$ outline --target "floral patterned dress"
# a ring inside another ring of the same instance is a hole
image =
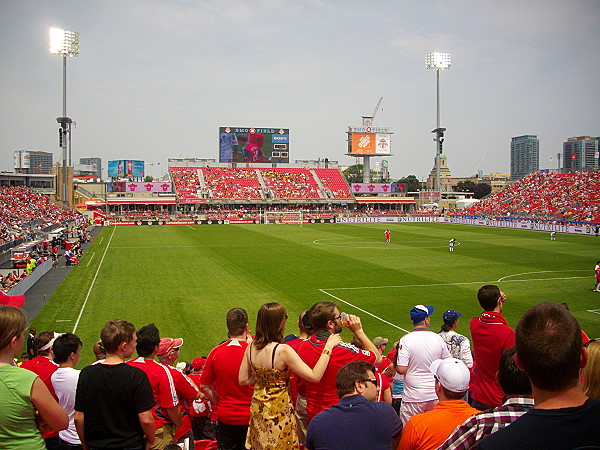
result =
[[[254,366],[250,357],[251,366],[256,378],[251,406],[251,417],[246,442],[246,448],[254,450],[274,450],[299,449],[299,444],[296,417],[289,393],[289,379],[292,372],[288,367],[284,371],[273,368],[265,368]],[[272,367],[276,348],[278,344],[273,348]]]

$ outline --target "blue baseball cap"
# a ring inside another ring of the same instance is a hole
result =
[[[417,305],[411,309],[410,314],[411,321],[415,324],[420,323],[428,317],[434,312],[434,307],[430,305],[425,306],[423,305]]]
[[[448,324],[452,324],[454,322],[459,318],[462,316],[461,313],[455,310],[449,310],[443,313],[443,321]]]

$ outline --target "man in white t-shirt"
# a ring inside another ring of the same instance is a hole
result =
[[[435,391],[435,379],[429,368],[434,360],[447,358],[451,356],[445,343],[439,334],[429,331],[430,321],[430,316],[434,311],[433,306],[417,305],[410,310],[410,316],[414,326],[414,330],[401,338],[398,350],[396,372],[404,376],[404,389],[403,400],[400,410],[400,417],[404,426],[412,416],[431,410],[439,400]]]
[[[59,432],[60,448],[75,448],[81,445],[79,437],[74,424],[74,411],[76,391],[80,371],[73,368],[79,363],[82,342],[79,337],[71,333],[64,333],[55,339],[53,345],[54,358],[55,362],[59,364],[59,368],[51,375],[51,382],[58,400],[59,404],[67,414],[69,418],[69,425],[67,429]]]

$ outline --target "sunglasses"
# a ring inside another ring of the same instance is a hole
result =
[[[591,339],[583,344],[583,347],[586,348],[592,343],[595,342],[599,341],[598,340],[598,338],[594,338],[596,339]]]
[[[365,382],[370,382],[374,384],[376,386],[378,386],[378,380],[375,378],[370,378],[366,379],[363,379],[360,381]]]

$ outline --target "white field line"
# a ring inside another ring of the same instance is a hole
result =
[[[479,284],[483,285],[488,284],[502,282],[508,283],[511,282],[523,282],[540,281],[559,280],[578,279],[591,278],[588,276],[579,276],[577,277],[563,277],[541,278],[535,278],[516,280],[505,280],[506,276],[498,280],[486,281],[460,282],[448,283],[432,283],[424,284],[402,285],[371,286],[349,287],[343,287],[320,289],[322,291],[349,290],[372,289],[406,288],[419,287],[444,286],[466,285]],[[586,271],[585,269],[580,271]]]
[[[91,291],[94,287],[97,276],[102,266],[104,259],[113,237],[115,230],[118,227],[113,227],[113,229],[107,245],[103,254],[99,265],[93,279],[82,306],[72,332],[74,335],[76,331],[84,310],[87,304]]]
[[[466,285],[477,284],[481,285],[490,284],[496,282],[520,282],[535,281],[558,280],[589,278],[588,276],[584,277],[563,277],[545,278],[521,280],[507,280],[505,279],[514,276],[538,273],[563,272],[565,271],[541,271],[539,272],[531,272],[512,275],[500,278],[496,281],[486,282],[479,281],[475,282],[438,283],[425,284],[403,285],[377,286],[349,287],[345,287],[325,289],[319,289],[319,291],[333,298],[338,301],[354,308],[384,323],[408,333],[409,331],[394,324],[359,307],[332,294],[327,291],[342,290],[380,289],[400,288],[419,287]],[[588,310],[586,311],[600,315],[600,309],[596,310]],[[584,270],[566,270],[569,271],[586,271]]]
[[[95,255],[95,252],[91,252],[91,255],[86,266],[86,267],[89,266],[92,260]]]
[[[378,320],[383,322],[391,326],[401,330],[407,333],[409,333],[409,331],[400,327],[396,325],[361,308],[338,297],[337,297],[322,289],[320,289],[320,291],[329,296],[358,310],[365,313],[366,314],[371,316]]]

